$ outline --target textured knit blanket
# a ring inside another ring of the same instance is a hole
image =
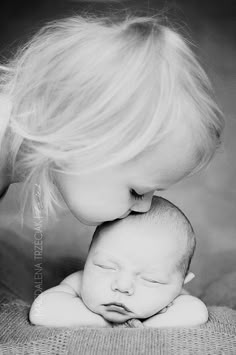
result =
[[[146,328],[53,328],[49,328],[31,325],[28,319],[29,305],[22,301],[6,293],[2,293],[0,299],[1,308],[0,313],[0,354],[3,355],[78,355],[83,355],[87,354],[96,355],[137,355],[141,354],[148,355],[166,355],[170,354],[177,355],[212,355],[224,354],[236,355],[236,311],[226,307],[209,307],[209,321],[205,324],[201,326],[187,329],[183,328],[162,329]]]

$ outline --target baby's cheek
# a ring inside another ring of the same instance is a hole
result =
[[[157,287],[157,288],[151,287],[153,288],[145,287],[140,287],[138,294],[137,292],[136,307],[137,311],[139,314],[141,318],[147,318],[157,313],[158,312],[168,304],[171,298],[168,292],[167,294],[163,289]]]
[[[90,283],[88,283],[84,282],[82,287],[81,290],[81,297],[84,303],[89,309],[93,310],[94,305],[95,301],[94,296],[95,295],[94,290],[90,287]]]
[[[102,292],[100,284],[98,279],[92,275],[86,275],[88,276],[83,278],[83,282],[81,290],[81,297],[83,301],[88,308],[92,310],[94,310],[98,303],[101,296],[101,292]]]

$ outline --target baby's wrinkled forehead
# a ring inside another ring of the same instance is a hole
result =
[[[93,254],[101,254],[105,257],[122,260],[129,259],[138,265],[139,264],[148,265],[150,259],[150,266],[154,263],[158,265],[160,263],[167,268],[176,268],[183,253],[185,243],[181,242],[186,238],[180,238],[176,235],[175,230],[164,224],[152,223],[148,221],[139,221],[129,218],[128,220],[112,224],[103,229],[98,233],[93,242]]]
[[[98,246],[91,255],[88,261],[94,265],[102,265],[104,268],[115,271],[116,270],[122,271],[126,273],[132,273],[133,275],[146,276],[165,284],[171,283],[179,273],[178,263],[171,258],[168,261],[167,258],[161,258],[157,253],[156,258],[145,253],[141,254],[137,254],[134,249],[134,253],[123,253],[121,249],[116,248],[112,250],[108,248],[101,248]]]
[[[173,247],[173,244],[178,244],[178,250],[181,246],[186,244],[186,237],[181,229],[182,228],[177,228],[177,223],[173,224],[170,219],[161,217],[155,220],[151,218],[144,218],[143,216],[131,215],[121,220],[112,222],[105,225],[99,228],[95,233],[93,240],[98,245],[105,243],[111,238],[116,239],[116,244],[120,243],[124,243],[123,237],[125,234],[126,242],[131,241],[133,242],[133,247],[135,248],[139,246],[138,241],[140,237],[144,240],[146,244],[154,244],[155,240],[155,246],[161,247],[163,243],[163,238],[168,239],[170,248]]]
[[[104,223],[96,229],[91,246],[91,248],[94,252],[98,247],[110,252],[118,257],[121,256],[131,260],[134,264],[138,265],[142,263],[146,265],[156,265],[162,270],[181,271],[183,276],[188,269],[196,246],[196,238],[191,223],[185,215],[179,208],[169,201],[159,196],[153,196],[151,208],[147,213],[136,213],[132,212],[129,216],[123,219]]]

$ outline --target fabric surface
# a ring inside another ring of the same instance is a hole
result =
[[[226,305],[232,309],[236,309],[236,271],[234,271],[224,275],[210,284],[206,289],[205,292],[202,297],[206,303],[206,304],[211,305],[223,306]]]
[[[143,354],[148,355],[169,354],[180,355],[216,355],[225,354],[236,355],[236,311],[226,307],[209,307],[209,321],[204,325],[195,328],[179,329],[129,328],[50,328],[31,325],[28,320],[29,305],[24,302],[5,292],[1,294],[0,301],[1,306],[0,315],[0,354],[3,355],[75,355],[99,355],[135,355]]]

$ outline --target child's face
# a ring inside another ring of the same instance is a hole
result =
[[[137,223],[128,221],[120,225],[112,226],[100,235],[93,245],[89,253],[84,269],[81,292],[81,297],[88,308],[94,312],[101,315],[110,322],[124,322],[132,318],[147,318],[155,314],[169,304],[174,298],[178,296],[182,288],[183,282],[183,277],[177,266],[185,247],[185,242],[171,231],[170,227],[149,223],[151,222],[141,222]]]
[[[148,211],[150,207],[153,194],[156,190],[162,190],[177,182],[187,175],[193,168],[195,164],[194,154],[191,139],[183,129],[182,129],[169,136],[150,152],[145,152],[137,158],[121,165],[104,169],[88,174],[80,176],[55,173],[55,182],[64,200],[69,208],[76,218],[85,224],[92,225],[98,225],[103,222],[126,217],[131,211],[144,212]],[[131,192],[133,190],[144,198],[140,198]]]

